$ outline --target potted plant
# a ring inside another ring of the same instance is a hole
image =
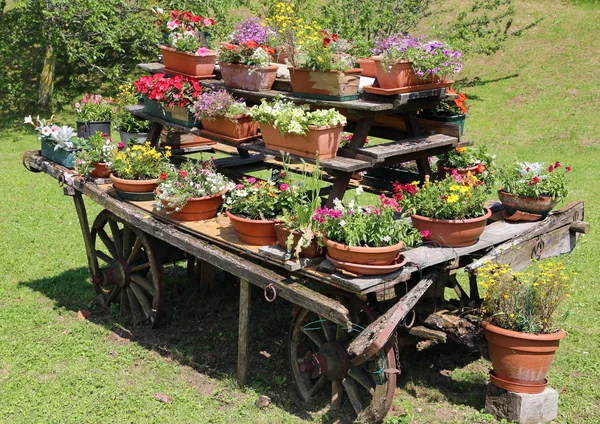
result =
[[[270,61],[270,55],[274,54],[274,50],[264,45],[260,45],[253,40],[248,41],[244,41],[239,44],[225,44],[221,45],[219,55],[219,62],[221,70],[221,75],[226,86],[241,89],[253,91],[270,90],[275,80],[279,68],[275,65],[269,65]]]
[[[158,185],[159,178],[168,163],[168,159],[171,155],[170,146],[165,146],[165,150],[162,152],[157,151],[155,147],[151,147],[150,142],[147,142],[143,145],[135,144],[131,146],[119,146],[120,148],[113,150],[110,160],[107,164],[112,170],[110,178],[115,188],[127,193],[152,193]]]
[[[475,244],[484,230],[488,219],[491,215],[491,210],[484,206],[487,194],[486,188],[475,175],[469,176],[466,182],[455,170],[450,177],[431,183],[428,178],[422,186],[417,182],[402,185],[396,181],[394,185],[395,197],[404,210],[410,213],[412,225],[424,234],[427,240],[443,247],[461,247]]]
[[[41,155],[67,168],[74,169],[75,159],[75,154],[82,140],[76,136],[76,131],[73,127],[55,125],[51,122],[53,117],[47,120],[37,117],[34,121],[30,115],[24,118],[24,124],[32,125],[38,133],[38,138],[41,143]]]
[[[160,47],[165,68],[165,72],[181,74],[185,76],[209,78],[213,76],[217,56],[216,52],[208,49],[208,44],[204,32],[208,28],[212,27],[215,22],[213,18],[205,18],[187,11],[172,10],[168,13],[159,8],[154,10],[158,17],[157,22],[159,30],[163,35],[163,43]]]
[[[232,141],[241,142],[256,137],[258,130],[258,123],[254,122],[248,113],[248,109],[245,102],[236,100],[231,94],[224,90],[211,91],[203,92],[189,109],[202,123],[203,129],[212,133],[224,136]]]
[[[199,221],[215,217],[223,201],[223,196],[230,187],[230,181],[225,177],[217,172],[212,161],[203,161],[198,165],[187,159],[178,169],[173,165],[168,166],[164,172],[159,175],[160,182],[156,194],[156,201],[153,207],[158,210],[165,210],[170,218],[181,221]]]
[[[226,213],[239,239],[243,243],[253,245],[272,245],[278,243],[275,231],[276,218],[282,215],[284,210],[289,210],[296,196],[287,179],[282,177],[272,180],[258,180],[253,177],[243,177],[240,183],[230,190],[225,201]]]
[[[377,80],[381,89],[394,89],[431,83],[440,80],[449,74],[459,72],[462,68],[461,53],[437,40],[427,40],[422,37],[414,37],[400,34],[390,37],[379,39],[374,48],[378,55],[371,57],[375,62],[377,73]]]
[[[126,106],[138,104],[139,96],[135,94],[133,84],[124,84],[120,86],[120,90],[116,100],[117,111],[114,120],[114,127],[119,133],[121,142],[126,145],[131,141],[134,143],[143,144],[147,139],[151,126],[151,122],[145,119],[140,118],[123,109]]]
[[[479,282],[485,290],[481,309],[490,358],[493,368],[491,375],[491,383],[498,387],[509,391],[534,394],[543,392],[547,384],[546,376],[560,342],[566,335],[564,331],[560,330],[559,324],[565,315],[561,313],[561,304],[568,296],[570,276],[566,273],[565,267],[559,263],[539,264],[533,272],[514,272],[509,266],[486,263],[483,267],[478,269]]]
[[[452,95],[456,95],[456,98],[445,98],[437,105],[435,109],[425,109],[419,112],[418,118],[434,121],[459,125],[459,136],[463,135],[466,116],[470,105],[464,105],[468,97],[462,93],[456,93],[453,88],[449,88],[445,93]]]
[[[437,156],[438,179],[443,179],[455,172],[468,182],[468,175],[474,175],[489,188],[493,185],[494,178],[495,156],[490,154],[485,146],[481,146],[478,148],[458,147],[446,153]]]
[[[323,240],[327,248],[329,260],[333,262],[336,266],[358,274],[386,274],[402,266],[399,262],[399,253],[406,246],[411,246],[420,240],[420,235],[404,220],[394,219],[399,209],[397,201],[380,195],[380,205],[361,207],[355,200],[351,200],[346,207],[339,199],[335,199],[333,210],[326,207],[316,209],[314,217],[321,225],[324,233]],[[363,191],[359,187],[358,192]]]
[[[81,100],[74,104],[77,114],[77,119],[76,123],[77,131],[77,136],[86,139],[91,135],[97,132],[110,135],[111,127],[111,121],[114,117],[115,107],[113,99],[109,97],[104,97],[98,94],[91,94],[86,93]]]
[[[104,133],[95,133],[88,138],[90,139],[81,141],[81,150],[76,153],[76,159],[77,169],[80,174],[86,176],[91,176],[97,178],[109,178],[111,171],[107,164],[111,159],[115,149],[123,150],[124,146],[123,142],[114,143],[111,137]]]
[[[501,187],[498,191],[498,196],[504,207],[506,214],[510,217],[514,216],[513,220],[520,219],[533,220],[544,219],[559,201],[568,194],[567,183],[567,174],[572,171],[570,166],[563,167],[558,161],[553,164],[547,165],[539,162],[533,163],[524,162],[510,165],[500,169],[499,176]]]
[[[150,115],[158,117],[186,127],[191,127],[196,126],[197,122],[189,110],[189,106],[197,100],[203,90],[200,82],[196,79],[181,76],[167,77],[163,74],[155,74],[153,75],[140,77],[134,84],[136,90],[144,99],[144,111]]]
[[[346,118],[335,109],[308,111],[307,105],[297,106],[291,102],[285,101],[278,97],[269,102],[261,98],[261,104],[251,108],[249,112],[252,117],[253,121],[258,121],[265,146],[274,150],[280,150],[300,156],[315,159],[318,153],[321,160],[335,157],[341,140],[343,129],[346,123]]]

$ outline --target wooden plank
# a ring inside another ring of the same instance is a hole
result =
[[[292,254],[284,250],[278,245],[274,245],[270,246],[263,246],[258,249],[259,254],[279,262],[281,266],[290,271],[295,271],[317,265],[324,260],[324,257],[312,258],[308,258],[304,257],[294,258]]]
[[[374,157],[379,162],[391,157],[401,156],[411,153],[421,152],[427,150],[447,146],[455,147],[458,142],[456,138],[441,134],[434,134],[434,135],[405,139],[390,143],[382,144],[370,147],[365,147],[358,149],[358,152],[366,156]]]
[[[251,298],[251,285],[246,279],[240,279],[240,293],[239,316],[238,341],[237,381],[239,387],[245,386],[247,382],[248,366],[249,359],[248,356],[249,332],[249,325]]]

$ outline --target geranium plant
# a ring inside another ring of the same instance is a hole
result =
[[[472,173],[479,179],[489,186],[490,188],[494,181],[495,155],[490,154],[485,145],[478,148],[458,147],[446,153],[437,156],[437,164],[449,168],[464,169],[476,167]]]
[[[543,196],[548,196],[554,199],[561,199],[567,196],[568,192],[567,185],[567,174],[572,171],[570,166],[564,166],[557,161],[553,164],[548,165],[538,162],[532,163],[524,162],[511,165],[501,168],[499,174],[499,178],[502,190],[509,193],[520,197],[539,198]]]
[[[162,8],[157,8],[153,11],[158,15],[157,25],[159,29],[165,36],[164,40],[168,46],[174,48],[178,51],[194,54],[198,56],[204,56],[208,52],[206,40],[204,36],[204,31],[215,24],[214,19],[196,15],[188,11],[183,11],[173,10],[167,14]]]
[[[461,115],[466,115],[471,106],[466,104],[467,96],[461,92],[457,94],[453,88],[449,88],[445,93],[457,96],[454,98],[445,98],[437,105],[435,109],[425,109],[421,112],[425,115],[440,116],[447,117]]]
[[[246,115],[248,110],[244,100],[236,100],[230,93],[225,90],[214,90],[216,91],[203,92],[198,98],[194,104],[190,106],[190,111],[195,115],[197,119],[204,120],[212,120],[221,117],[234,121],[241,115]]]
[[[226,63],[238,64],[263,68],[269,65],[270,61],[270,56],[276,52],[272,49],[264,45],[260,45],[254,40],[241,42],[240,44],[225,44],[221,45],[219,55],[219,62]]]
[[[99,94],[90,94],[86,93],[81,100],[74,104],[77,115],[77,119],[80,121],[109,121],[113,118],[115,111],[115,107],[113,99],[109,97],[104,97]]]
[[[351,42],[340,37],[334,33],[330,33],[325,30],[320,30],[317,37],[307,39],[301,49],[303,53],[301,67],[321,71],[329,71],[333,70],[340,71],[345,71],[354,67],[355,60],[350,54],[354,48]]]
[[[148,99],[162,103],[170,107],[187,107],[196,101],[202,92],[202,87],[199,81],[196,79],[185,77],[179,75],[172,77],[167,77],[163,74],[155,74],[150,76],[142,76],[134,83],[137,93],[147,96]]]
[[[124,179],[136,180],[155,179],[161,174],[169,163],[168,159],[171,155],[170,146],[166,146],[164,151],[157,151],[155,147],[151,147],[151,142],[147,142],[143,145],[136,144],[134,145],[113,150],[111,157],[107,164],[112,169],[115,176]]]
[[[569,287],[572,276],[567,274],[566,269],[561,263],[553,263],[539,264],[536,271],[530,272],[515,272],[507,265],[500,265],[487,263],[482,267],[478,269],[478,282],[485,289],[481,310],[484,319],[489,320],[496,326],[508,330],[533,334],[551,334],[559,330],[559,325],[566,316],[561,310],[561,305],[569,295]]]
[[[72,151],[77,150],[82,140],[76,136],[76,131],[74,128],[66,126],[59,126],[52,123],[52,117],[46,120],[37,116],[35,122],[30,115],[24,118],[24,124],[32,125],[38,133],[38,139],[46,142],[54,146],[54,150],[63,149],[63,150]]]
[[[225,176],[216,172],[216,169],[212,160],[202,161],[199,165],[189,160],[182,163],[178,169],[173,165],[169,165],[159,176],[160,181],[154,207],[158,210],[165,209],[168,211],[180,211],[183,206],[192,198],[199,198],[215,195],[224,192],[233,185]]]
[[[123,143],[117,143],[113,142],[112,138],[105,133],[96,132],[95,134],[90,135],[89,139],[80,141],[81,150],[76,153],[76,161],[78,172],[83,175],[89,175],[94,168],[96,163],[105,163],[111,160],[115,149],[122,150],[124,147]]]
[[[452,175],[440,181],[430,182],[428,178],[422,186],[418,181],[407,184],[400,184],[397,180],[394,185],[395,198],[403,209],[411,214],[416,214],[424,217],[449,220],[457,220],[475,218],[485,215],[484,205],[486,200],[487,194],[486,188],[476,176],[468,176],[465,181],[454,169]]]
[[[335,109],[330,109],[324,110],[320,109],[310,112],[307,105],[298,106],[291,102],[285,101],[278,97],[269,102],[265,99],[261,99],[261,104],[253,106],[249,111],[253,121],[271,125],[279,131],[282,135],[287,134],[294,134],[305,135],[310,126],[318,127],[329,126],[338,126],[346,124],[346,118]]]

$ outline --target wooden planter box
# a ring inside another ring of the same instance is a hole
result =
[[[360,69],[352,69],[344,72],[340,71],[315,71],[307,69],[290,68],[290,77],[293,94],[302,97],[324,100],[349,101],[358,99],[358,93],[361,71]]]
[[[200,125],[200,121],[196,121],[195,117],[191,114],[187,108],[181,107],[165,108],[162,103],[151,100],[144,96],[144,111],[151,116],[157,117],[176,124],[191,128]]]

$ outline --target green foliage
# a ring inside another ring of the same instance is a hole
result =
[[[263,68],[269,65],[270,61],[269,54],[274,54],[274,51],[268,47],[264,46],[259,46],[255,41],[243,42],[238,45],[230,44],[221,45],[219,52],[219,62],[226,63],[238,64]]]
[[[568,194],[567,183],[567,173],[572,172],[569,166],[563,167],[558,161],[553,164],[548,165],[538,162],[524,162],[506,166],[500,169],[499,176],[502,190],[517,196],[538,198],[544,196],[549,196],[555,199],[562,199]]]
[[[437,164],[449,168],[465,169],[477,166],[473,173],[490,188],[493,187],[495,167],[495,155],[489,153],[486,145],[482,145],[476,148],[474,147],[459,147],[437,157],[438,159]]]
[[[112,169],[114,174],[119,178],[135,180],[152,179],[156,179],[165,169],[168,164],[168,159],[171,155],[170,146],[165,146],[165,152],[160,152],[156,151],[155,147],[150,147],[150,142],[147,142],[143,145],[135,145],[113,150],[109,162],[106,164]]]
[[[88,140],[81,140],[80,146],[81,150],[76,153],[76,161],[78,172],[84,175],[88,175],[94,168],[94,163],[101,162],[108,162],[112,156],[115,149],[117,149],[117,144],[113,142],[112,138],[102,133],[97,132],[90,136]]]
[[[115,104],[116,108],[115,116],[113,120],[114,127],[120,131],[131,133],[145,133],[149,131],[151,126],[151,122],[145,119],[139,118],[123,109],[126,106],[136,105],[139,99],[139,95],[135,93],[133,83],[124,83],[119,88],[119,92],[117,95]]]

